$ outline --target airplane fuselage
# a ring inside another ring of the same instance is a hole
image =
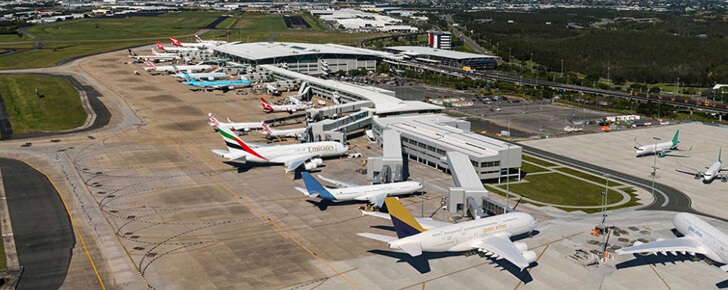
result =
[[[185,72],[200,71],[211,69],[212,67],[208,65],[182,65],[176,67],[181,71]],[[175,69],[171,66],[157,66],[156,69],[148,67],[144,69],[148,71],[165,72],[175,72]]]
[[[646,145],[635,148],[636,150],[636,155],[639,156],[647,155],[652,154],[657,154],[661,152],[668,152],[674,149],[673,143],[671,142],[664,142],[662,143],[661,143]]]
[[[341,155],[348,151],[348,147],[338,142],[330,141],[326,141],[322,142],[319,142],[296,144],[256,148],[255,151],[261,156],[256,156],[252,154],[245,152],[245,160],[250,162],[265,163],[284,163],[276,161],[276,158],[294,155],[306,155],[314,153],[318,153],[320,157],[328,157]]]
[[[231,130],[238,131],[248,131],[252,129],[261,129],[262,127],[260,123],[256,122],[252,122],[248,123],[219,123],[219,127],[228,128]],[[216,125],[212,123],[207,123],[212,127],[216,127]]]
[[[275,130],[271,130],[271,134],[266,134],[271,137],[297,137],[305,133],[306,128],[302,126],[302,128],[291,129]]]
[[[228,77],[228,73],[218,72],[212,72],[210,73],[192,73],[187,75],[192,78],[198,80],[211,80]],[[178,73],[180,74],[175,74],[174,77],[177,78],[185,79],[187,77],[182,73]]]
[[[678,213],[673,220],[673,223],[676,229],[686,237],[689,237],[697,240],[707,247],[705,256],[714,261],[726,264],[728,261],[728,235],[727,235],[693,214],[685,213]]]
[[[389,248],[398,249],[400,244],[419,243],[423,251],[438,252],[456,252],[472,250],[475,243],[480,240],[491,235],[502,234],[509,236],[519,235],[530,232],[536,228],[537,222],[530,214],[517,212],[519,213],[509,213],[455,224],[448,226],[435,228],[421,233],[397,240],[389,243]]]
[[[721,169],[722,165],[721,161],[716,161],[703,173],[703,177],[705,182],[709,182],[711,181],[717,176]]]
[[[421,182],[407,181],[399,182],[383,184],[368,185],[331,189],[327,190],[335,197],[337,201],[358,200],[366,200],[366,196],[384,192],[389,196],[395,196],[407,194],[410,194],[423,188]]]

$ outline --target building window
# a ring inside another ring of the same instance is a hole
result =
[[[426,144],[419,142],[418,145],[419,147],[424,149],[428,146]]]
[[[428,145],[427,148],[428,151],[436,152],[436,148],[434,146]]]

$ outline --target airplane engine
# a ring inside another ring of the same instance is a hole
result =
[[[699,179],[701,178],[701,174],[698,172],[697,174],[696,172],[694,179],[698,180]]]
[[[723,177],[722,175],[721,182],[725,183],[728,182],[728,175],[724,175]]]
[[[537,259],[537,254],[533,251],[526,251],[521,253],[525,260],[531,263],[535,262]]]
[[[528,250],[528,247],[526,243],[522,242],[514,242],[514,246],[520,251],[518,252],[524,252]]]
[[[209,81],[213,81],[214,79],[214,77],[208,77],[207,80]]]
[[[661,158],[666,156],[666,153],[663,151],[659,152],[658,151],[658,156],[661,157]]]
[[[638,246],[644,244],[644,243],[639,241],[635,241],[633,245],[634,246]]]
[[[316,165],[317,166],[319,166],[323,164],[323,160],[320,158],[314,158],[313,160],[312,158],[310,162]]]

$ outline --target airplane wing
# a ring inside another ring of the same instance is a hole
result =
[[[511,262],[522,270],[531,264],[526,260],[518,249],[508,237],[504,235],[493,235],[478,241],[473,246],[473,248],[493,253]]]
[[[643,145],[637,142],[637,138],[635,137],[634,141],[636,145],[635,146],[634,148],[636,149],[640,149],[638,148],[643,146]]]
[[[687,174],[693,175],[701,173],[701,170],[687,166],[677,163],[679,164],[677,165],[684,168],[688,170],[685,170],[677,168],[676,167],[676,171],[679,172]]]
[[[338,187],[355,187],[359,186],[358,184],[350,183],[343,181],[332,179],[326,178],[320,175],[317,175],[319,179],[326,181],[335,185]]]
[[[382,207],[384,203],[384,199],[388,194],[385,192],[378,192],[380,193],[376,193],[368,195],[359,196],[355,198],[355,200],[364,201],[362,200],[367,200],[372,204],[380,208]]]
[[[431,218],[414,218],[424,228],[429,230],[430,229],[452,225],[451,223],[432,220]],[[367,211],[362,211],[362,215],[367,215],[385,219],[391,220],[390,215],[386,213]]]
[[[617,254],[652,253],[661,252],[687,252],[704,254],[706,253],[705,248],[702,243],[694,239],[683,237],[684,238],[669,239],[642,244],[637,245],[616,250]]]
[[[317,153],[310,154],[302,155],[284,156],[279,158],[272,159],[271,162],[283,163],[285,167],[286,173],[294,170],[303,164],[307,161],[312,158],[318,157],[321,154]]]
[[[235,160],[240,159],[245,162],[245,153],[237,153],[237,154],[229,152],[228,150],[220,149],[213,149],[212,152],[224,158],[231,160]]]

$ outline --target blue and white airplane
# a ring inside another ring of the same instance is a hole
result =
[[[186,73],[185,74],[186,84],[190,85],[194,87],[203,88],[219,89],[225,91],[230,90],[241,87],[248,87],[252,85],[252,82],[248,80],[231,80],[209,81],[197,81]]]
[[[296,189],[309,197],[315,197],[326,200],[335,201],[349,201],[353,200],[360,201],[366,201],[378,207],[382,207],[384,203],[384,199],[389,196],[395,196],[411,194],[422,189],[422,185],[420,182],[406,181],[391,183],[364,185],[353,184],[341,181],[319,177],[332,183],[343,186],[339,188],[327,188],[322,185],[312,176],[307,172],[302,172],[301,175],[306,188],[302,188],[296,187]]]

